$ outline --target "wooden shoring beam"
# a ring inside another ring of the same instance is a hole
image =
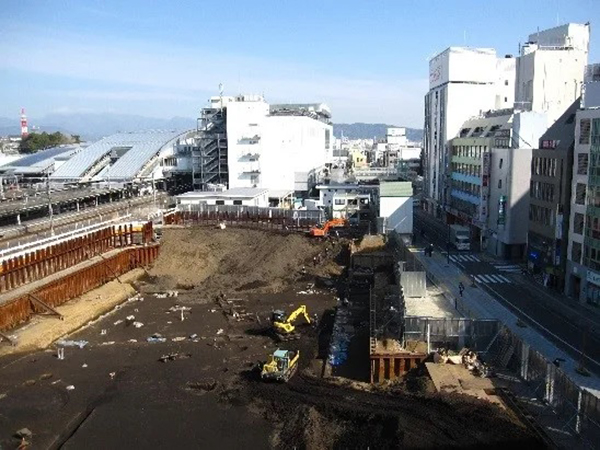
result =
[[[64,320],[64,316],[55,309],[50,306],[43,301],[33,293],[29,293],[28,295],[33,302],[41,306],[52,314],[56,315],[58,316],[60,320]]]

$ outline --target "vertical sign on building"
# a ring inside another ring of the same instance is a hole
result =
[[[498,211],[498,225],[504,225],[506,220],[506,196],[502,195],[499,200]]]
[[[485,152],[483,155],[482,164],[481,196],[480,215],[479,219],[483,224],[487,223],[488,211],[488,200],[490,185],[489,187],[490,182],[489,181],[490,175],[491,157],[489,152]]]

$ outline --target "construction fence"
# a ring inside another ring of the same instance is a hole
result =
[[[580,387],[574,382],[555,364],[551,362],[521,339],[505,326],[501,326],[500,330],[486,352],[484,358],[489,364],[497,369],[507,369],[526,383],[534,392],[537,398],[543,401],[551,411],[559,417],[564,424],[563,430],[568,430],[573,434],[580,437],[583,444],[590,448],[598,448],[600,441],[600,399],[588,391]]]
[[[233,225],[294,231],[299,230],[307,230],[316,225],[325,221],[325,215],[323,211],[317,210],[294,210],[290,209],[236,205],[179,205],[176,209],[168,211],[163,214],[163,225],[181,225],[185,226],[202,225],[217,225],[222,223],[227,226]]]
[[[481,351],[487,348],[496,336],[500,328],[500,324],[497,320],[491,319],[447,318],[436,318],[426,317],[406,316],[404,326],[404,341],[420,341],[427,342],[429,349],[439,348],[441,347],[459,350],[464,347],[468,347],[474,350]]]

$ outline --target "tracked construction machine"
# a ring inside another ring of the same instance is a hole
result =
[[[275,310],[272,314],[272,326],[275,336],[281,341],[287,341],[299,339],[300,335],[297,331],[294,322],[301,316],[303,316],[307,323],[312,325],[316,325],[316,319],[311,320],[308,314],[306,305],[302,305],[286,317],[285,312],[281,310]]]
[[[277,349],[273,354],[269,356],[269,360],[262,366],[261,373],[261,379],[265,381],[276,381],[287,382],[294,375],[298,368],[298,362],[300,354],[299,351],[295,351]]]
[[[323,237],[328,236],[330,228],[344,227],[348,227],[349,223],[346,219],[340,218],[336,218],[326,222],[321,226],[316,226],[310,229],[309,234],[314,237]]]

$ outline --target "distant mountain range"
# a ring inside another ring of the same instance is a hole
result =
[[[168,119],[153,118],[135,115],[104,113],[88,113],[62,114],[54,113],[41,118],[29,118],[30,130],[32,125],[39,131],[53,132],[58,131],[63,133],[80,135],[84,140],[95,140],[119,132],[153,129],[170,130],[183,130],[196,128],[196,120],[191,118],[175,117]],[[0,135],[20,135],[20,128],[18,119],[0,118]]]
[[[349,139],[360,139],[381,138],[385,137],[387,128],[396,127],[396,125],[363,123],[354,123],[350,124],[333,124],[333,130],[335,137],[340,138],[342,134]],[[407,138],[411,141],[421,142],[423,138],[423,129],[406,128]]]
[[[40,118],[29,118],[29,124],[35,126],[38,131],[54,132],[58,131],[62,133],[79,135],[85,140],[95,140],[119,132],[153,129],[172,130],[183,130],[196,128],[196,120],[192,118],[176,117],[169,119],[154,118],[136,115],[105,113],[53,113]],[[353,139],[383,138],[386,133],[386,129],[395,125],[362,123],[353,123],[351,124],[333,124],[333,130],[335,137],[341,137],[343,131],[343,136]],[[19,117],[11,119],[0,117],[0,136],[20,134]],[[421,142],[423,133],[421,129],[406,128],[408,140]]]

